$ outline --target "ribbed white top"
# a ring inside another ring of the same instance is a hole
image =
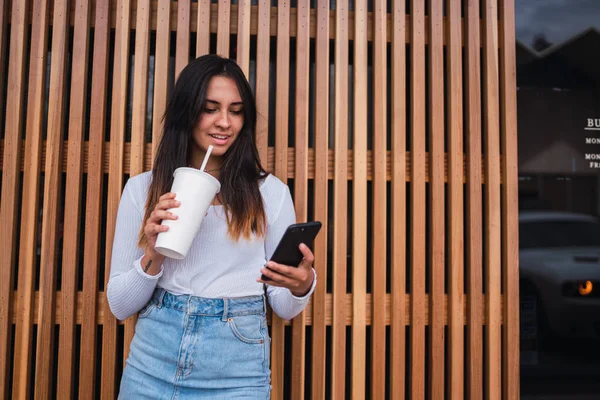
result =
[[[140,263],[144,250],[137,245],[138,234],[143,221],[144,209],[152,173],[146,172],[128,180],[121,198],[116,223],[112,254],[110,278],[107,289],[107,298],[113,314],[120,319],[125,319],[137,312],[148,302],[157,285],[174,294],[188,294],[208,298],[230,298],[263,294],[263,285],[255,281],[260,275],[260,270],[271,256],[287,227],[296,222],[292,199],[288,187],[273,175],[268,175],[261,183],[260,187],[267,219],[267,232],[265,237],[256,237],[234,241],[227,234],[227,223],[222,206],[211,206],[187,255],[183,260],[165,259],[160,273],[154,276],[144,273]],[[307,295],[301,298],[293,296],[289,290],[267,285],[267,294],[270,305],[276,314],[285,319],[291,319],[304,309],[316,285],[316,274],[313,286]]]

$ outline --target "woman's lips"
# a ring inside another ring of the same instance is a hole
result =
[[[230,137],[231,136],[225,135],[213,134],[209,134],[210,138],[211,136],[212,141],[218,145],[224,145],[229,141]]]

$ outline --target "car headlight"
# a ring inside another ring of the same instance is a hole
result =
[[[586,296],[592,293],[593,287],[593,285],[591,281],[587,280],[582,282],[578,282],[578,293],[582,296]]]

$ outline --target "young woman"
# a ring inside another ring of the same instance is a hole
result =
[[[294,208],[288,187],[261,167],[254,139],[256,126],[256,105],[250,86],[240,68],[233,61],[207,54],[190,63],[181,73],[174,87],[164,118],[164,130],[152,171],[127,180],[118,211],[107,296],[112,313],[121,320],[140,312],[121,382],[119,399],[268,399],[270,395],[270,342],[265,314],[267,298],[276,315],[290,320],[304,309],[316,284],[316,276],[312,267],[313,255],[306,245],[299,246],[305,258],[299,266],[288,266],[267,262],[287,227],[296,222]],[[210,144],[214,147],[205,170],[221,181],[221,191],[215,198],[185,259],[179,260],[166,258],[154,250],[157,235],[169,228],[160,224],[162,220],[178,218],[168,210],[180,206],[174,193],[169,193],[175,168],[187,166],[199,168]],[[267,283],[261,279],[261,273],[271,279]]]

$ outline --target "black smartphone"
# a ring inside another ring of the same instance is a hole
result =
[[[288,227],[285,232],[273,254],[270,260],[280,264],[297,267],[303,259],[303,255],[299,249],[299,245],[303,243],[312,250],[314,240],[321,228],[322,224],[318,221],[294,224]],[[271,279],[263,275],[261,277],[262,281]]]

